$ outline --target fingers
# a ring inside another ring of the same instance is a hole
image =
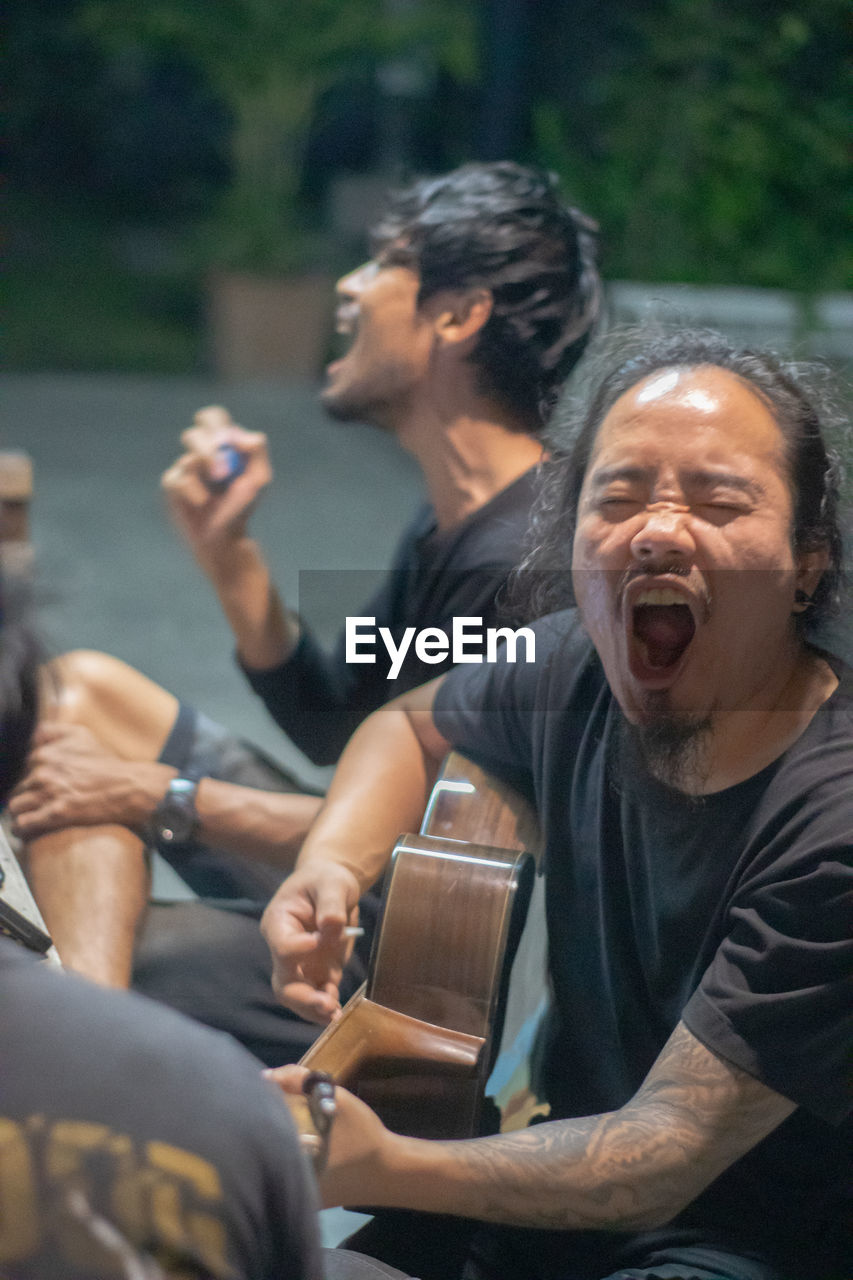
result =
[[[49,808],[36,811],[12,815],[11,830],[15,836],[26,844],[31,842],[53,831],[61,828],[63,824],[50,813]]]
[[[226,408],[219,405],[211,405],[200,408],[195,414],[193,421],[196,426],[216,431],[223,431],[237,425]]]
[[[307,932],[299,922],[282,917],[273,928],[261,926],[272,951],[272,989],[277,1000],[307,1020],[325,1025],[340,1013],[339,984],[343,968],[342,957],[324,944],[319,932]]]
[[[32,839],[66,824],[63,800],[64,788],[50,764],[49,748],[43,748],[32,753],[28,761],[27,771],[8,797],[7,809],[11,819],[14,833],[22,839]]]
[[[185,455],[178,458],[161,476],[161,486],[174,512],[203,513],[212,502],[212,493],[206,479],[208,473],[206,461],[199,456]]]
[[[322,1027],[328,1025],[339,1017],[341,1012],[339,989],[335,984],[329,983],[321,991],[308,982],[294,981],[277,984],[274,976],[273,981],[273,992],[278,1002],[307,1021]]]
[[[319,880],[315,892],[315,916],[317,929],[328,939],[339,939],[347,926],[357,924],[357,911],[350,906],[346,883],[342,883],[339,878],[328,877]]]
[[[238,444],[242,437],[258,433],[248,433],[232,419],[228,411],[222,407],[214,405],[199,410],[194,416],[192,426],[184,430],[180,436],[181,443],[188,454],[195,454],[212,459],[218,446],[224,443]]]
[[[258,457],[266,458],[266,437],[263,433],[250,431],[234,423],[227,411],[217,405],[198,411],[194,419],[194,425],[183,432],[180,438],[188,457],[205,461],[210,474],[217,478],[221,470],[221,459],[219,452],[223,446],[231,446],[248,460]]]
[[[397,1143],[408,1141],[396,1137],[387,1130],[375,1112],[349,1090],[336,1084],[334,1088],[334,1118],[328,1132],[328,1148],[317,1171],[323,1206],[375,1203],[372,1191],[379,1185],[372,1180],[379,1176],[387,1161],[387,1152]],[[301,1134],[310,1134],[316,1130],[316,1122],[305,1102],[303,1089],[306,1078],[313,1073],[309,1069],[295,1064],[263,1071],[264,1076],[281,1091]]]
[[[309,1020],[326,1023],[340,1014],[339,987],[344,966],[352,949],[352,939],[346,935],[346,924],[357,922],[359,885],[352,873],[335,864],[296,870],[284,883],[266,909],[261,922],[261,930],[269,945],[273,964],[272,984],[275,996],[282,1003]]]
[[[16,787],[9,797],[7,807],[11,822],[13,834],[26,841],[34,839],[61,825],[58,813],[45,794],[37,774],[28,777]]]
[[[277,1001],[306,1020],[324,1026],[337,1019],[341,1013],[340,990],[338,983],[332,977],[322,980],[303,973],[301,969],[282,968],[274,963],[272,979],[273,993]],[[339,967],[336,974],[339,981],[342,972]]]
[[[325,1025],[338,1016],[340,1011],[339,984],[342,973],[341,959],[333,955],[322,945],[320,935],[315,932],[306,932],[298,926],[279,924],[275,937],[275,949],[272,953],[272,989],[277,1000],[307,1020]]]
[[[280,1088],[282,1092],[292,1095],[302,1095],[302,1087],[305,1080],[310,1073],[310,1069],[296,1064],[292,1064],[274,1068],[266,1069],[262,1072],[263,1076]]]
[[[218,406],[211,406],[196,413],[194,425],[182,433],[181,440],[185,451],[163,475],[161,483],[173,512],[185,532],[203,541],[232,533],[240,534],[261,491],[273,478],[264,433],[248,431],[234,423],[227,411]]]
[[[23,834],[16,828],[19,817],[23,816],[26,823],[26,816],[38,802],[29,779],[25,779],[16,786],[10,794],[6,807],[9,814],[12,819],[16,834]]]

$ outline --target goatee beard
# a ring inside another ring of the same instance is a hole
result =
[[[701,791],[710,771],[709,749],[712,724],[710,716],[699,719],[687,720],[664,715],[644,725],[635,725],[622,717],[621,752],[622,765],[628,778],[636,771],[638,765],[656,780],[681,791],[694,794]]]

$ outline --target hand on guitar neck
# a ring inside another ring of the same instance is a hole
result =
[[[379,1171],[388,1161],[387,1157],[394,1144],[407,1141],[388,1130],[373,1110],[347,1090],[334,1088],[334,1119],[321,1137],[317,1132],[315,1117],[305,1091],[315,1073],[303,1066],[291,1065],[265,1071],[264,1075],[280,1088],[293,1116],[305,1150],[311,1159],[317,1174],[322,1207],[369,1203],[368,1189]]]

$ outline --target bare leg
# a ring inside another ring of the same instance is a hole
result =
[[[148,899],[150,878],[142,842],[127,829],[113,826],[71,828],[41,837],[28,846],[26,862],[30,884],[64,965],[106,986],[129,987],[134,944],[138,925]]]
[[[106,985],[127,987],[130,979],[134,939],[148,896],[150,878],[141,840],[128,829],[117,826],[70,828],[35,839],[26,850],[26,864],[31,887],[62,959],[68,967]],[[44,717],[82,724],[97,736],[107,748],[126,759],[151,761],[157,759],[175,720],[179,703],[172,695],[130,667],[109,656],[83,650],[58,659],[44,675]]]

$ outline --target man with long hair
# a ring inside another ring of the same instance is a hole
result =
[[[359,1246],[425,1280],[658,1280],[841,1280],[851,1272],[850,913],[853,837],[853,674],[817,640],[817,625],[838,600],[842,566],[838,457],[823,438],[831,416],[796,368],[703,333],[671,336],[621,337],[580,410],[573,449],[555,464],[540,515],[538,549],[526,566],[536,585],[571,606],[535,622],[536,661],[461,667],[364,721],[344,753],[321,814],[264,918],[280,999],[322,1021],[337,1013],[334,974],[365,888],[380,874],[398,832],[413,829],[439,761],[451,745],[525,792],[542,822],[552,1006],[538,1047],[539,1085],[550,1119],[520,1132],[445,1143],[393,1135],[359,1100],[340,1090],[338,1127],[323,1190],[326,1201],[417,1212],[375,1215]],[[298,1087],[303,1069],[286,1066],[278,1077],[285,1088]]]

